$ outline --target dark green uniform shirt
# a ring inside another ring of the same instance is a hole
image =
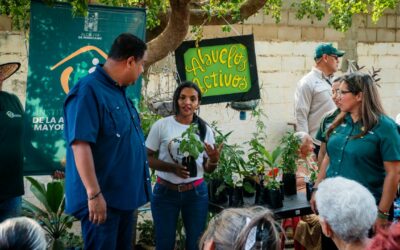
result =
[[[354,123],[350,115],[348,113],[345,117],[344,122],[335,129],[330,136],[327,145],[327,152],[330,158],[330,163],[327,169],[326,177],[330,177],[341,176],[358,182],[365,186],[374,196],[378,204],[383,190],[383,184],[386,173],[383,165],[384,161],[400,161],[400,127],[390,118],[384,115],[380,116],[378,124],[364,136],[355,140],[351,137],[361,133],[362,125],[358,122]]]
[[[327,142],[326,137],[326,133],[328,129],[333,122],[336,117],[340,112],[340,109],[336,109],[336,110],[328,112],[325,114],[321,121],[319,129],[317,132],[316,137],[316,139],[322,142],[322,143],[326,143]]]
[[[23,152],[22,154],[23,109],[19,99],[14,95],[0,90],[0,202],[6,199],[22,195],[24,194],[23,177]]]

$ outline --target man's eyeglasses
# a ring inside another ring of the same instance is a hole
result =
[[[327,56],[333,57],[335,60],[338,60],[338,56],[334,54],[332,54]]]
[[[353,93],[351,91],[347,90],[342,90],[338,89],[337,91],[336,89],[336,93],[339,97],[340,96],[344,95],[348,93]]]

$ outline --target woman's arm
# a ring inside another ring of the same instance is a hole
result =
[[[395,198],[398,186],[400,179],[400,161],[387,161],[383,163],[386,172],[386,176],[384,180],[382,196],[378,206],[379,211],[384,213],[388,213],[392,205]],[[378,218],[374,226],[380,226],[388,223],[386,220]]]
[[[328,154],[325,154],[325,156],[320,166],[319,167],[319,171],[317,179],[314,185],[314,188],[317,188],[320,182],[322,182],[326,177],[326,170],[329,163],[329,158]],[[311,198],[310,202],[311,208],[315,214],[317,211],[315,200],[315,192],[313,192]]]
[[[180,165],[163,161],[156,158],[155,155],[156,152],[151,150],[147,148],[147,154],[149,162],[149,165],[152,169],[165,172],[169,172],[173,173],[179,177],[184,178],[189,178],[190,173],[189,172],[185,166]]]
[[[322,142],[321,143],[320,149],[318,154],[317,159],[318,166],[321,166],[323,161],[326,154],[326,143]]]

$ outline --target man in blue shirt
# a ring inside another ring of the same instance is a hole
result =
[[[95,71],[80,80],[70,91],[64,104],[65,128],[65,135],[67,143],[66,186],[66,212],[75,215],[81,222],[85,249],[130,249],[132,237],[132,231],[133,211],[150,200],[150,179],[144,138],[141,128],[138,113],[132,103],[126,96],[126,87],[134,83],[143,71],[143,67],[146,57],[146,44],[138,38],[131,34],[125,33],[120,35],[115,39],[105,64],[97,66]]]

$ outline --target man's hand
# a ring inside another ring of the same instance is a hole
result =
[[[94,224],[101,224],[105,222],[107,218],[107,211],[106,202],[102,194],[99,195],[99,196],[91,200],[88,200],[89,218],[90,221]]]

